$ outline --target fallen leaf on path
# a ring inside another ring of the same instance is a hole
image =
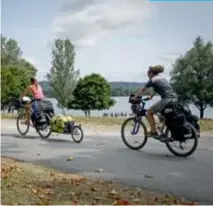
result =
[[[141,200],[137,198],[132,200],[132,201],[136,203],[139,203],[140,201]]]
[[[17,166],[16,170],[17,172],[22,173],[24,172],[19,168]]]
[[[14,184],[14,183],[10,183],[6,186],[9,188],[10,188],[15,185]]]
[[[149,175],[145,175],[145,178],[153,178],[153,176]]]
[[[120,199],[122,200],[117,200],[112,204],[115,205],[132,205],[130,201],[125,199],[124,200]]]
[[[98,191],[98,189],[94,187],[93,188],[92,186],[91,191]]]
[[[32,191],[34,194],[38,194],[38,190],[36,189],[32,189]]]
[[[103,200],[105,198],[101,197],[93,197],[95,198],[93,199],[98,201],[99,200]]]
[[[186,204],[187,205],[198,205],[197,202],[193,201]]]
[[[79,203],[75,200],[72,200],[73,205],[74,204],[75,204]]]
[[[56,175],[56,174],[52,172],[51,171],[49,175],[52,177],[55,177]]]
[[[111,190],[113,191],[109,192],[109,195],[117,195],[118,194],[116,190]]]
[[[66,159],[67,161],[71,161],[75,158],[71,156]]]
[[[96,169],[93,171],[99,173],[105,171],[102,169]]]

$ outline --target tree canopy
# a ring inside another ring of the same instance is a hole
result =
[[[184,55],[178,58],[173,66],[173,69],[171,73],[171,82],[177,94],[180,101],[194,104],[200,111],[200,118],[204,118],[204,110],[209,106],[213,106],[213,45],[210,41],[205,43],[201,37],[197,37],[194,43],[192,48],[187,51]]]
[[[73,93],[73,97],[74,97],[73,101],[69,101],[68,108],[73,109],[80,110],[84,111],[85,115],[88,116],[90,115],[90,111],[93,110],[101,110],[108,109],[115,104],[115,102],[110,96],[110,85],[105,78],[100,75],[100,74],[93,73],[89,75],[87,75],[83,78],[80,78]]]
[[[51,90],[51,96],[57,99],[59,108],[62,108],[64,115],[65,113],[65,109],[67,106],[68,102],[72,100],[72,96],[73,90],[74,90],[78,80],[79,74],[79,70],[75,70],[74,66],[75,58],[75,50],[74,46],[70,40],[68,39],[62,40],[64,39],[57,39],[56,38],[54,47],[52,51],[52,66],[50,71],[51,72],[47,74],[47,78],[50,84]]]
[[[2,104],[8,104],[15,99],[18,98],[20,94],[25,88],[29,83],[29,80],[31,76],[35,76],[37,71],[37,69],[22,57],[22,52],[18,45],[17,41],[13,39],[9,39],[1,35],[1,98]]]

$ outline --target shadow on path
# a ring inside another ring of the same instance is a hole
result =
[[[32,135],[27,136],[29,135],[25,136],[23,136],[19,134],[9,133],[1,133],[1,136],[4,137],[14,138],[27,139],[37,139],[40,137]]]

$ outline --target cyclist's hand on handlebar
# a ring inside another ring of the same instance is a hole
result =
[[[148,97],[143,99],[143,101],[147,101],[152,99],[150,96]]]
[[[136,95],[135,97],[134,95],[131,99],[132,101],[136,101],[137,99]]]

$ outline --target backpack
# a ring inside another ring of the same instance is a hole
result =
[[[37,102],[38,106],[38,111],[39,111],[48,112],[46,113],[50,112],[54,113],[54,108],[52,102],[49,100],[41,100]]]

